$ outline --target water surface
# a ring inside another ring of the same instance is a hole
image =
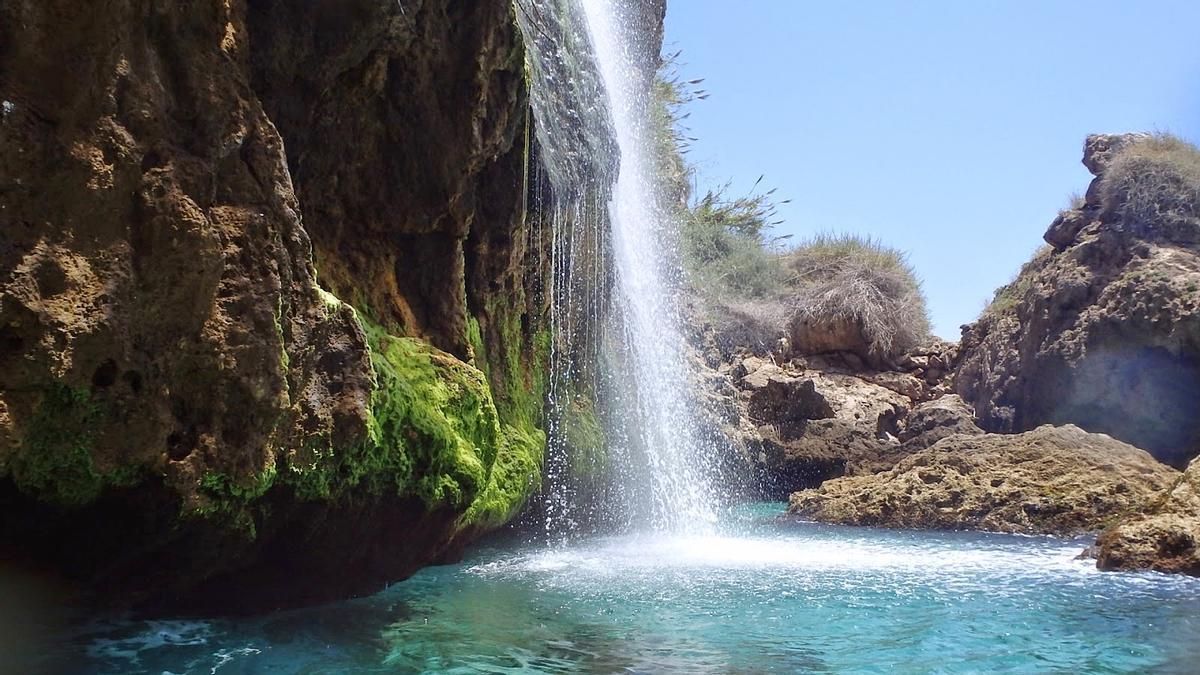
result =
[[[479,547],[462,564],[430,568],[371,597],[250,619],[226,620],[98,620],[80,628],[59,649],[56,664],[77,672],[221,673],[611,673],[964,672],[1193,672],[1200,664],[1200,580],[1162,575],[1101,573],[1088,561],[1074,559],[1087,541],[972,533],[903,532],[773,522],[782,505],[762,505],[727,515],[718,534],[706,537],[628,536],[592,539],[559,548],[511,543]]]

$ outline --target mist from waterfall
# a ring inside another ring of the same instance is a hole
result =
[[[516,0],[518,19],[525,37],[539,159],[552,190],[547,204],[536,198],[530,215],[551,228],[553,258],[550,294],[552,332],[549,436],[545,495],[546,527],[551,535],[573,528],[580,512],[605,508],[609,520],[633,529],[693,532],[706,530],[714,520],[711,455],[700,440],[691,389],[694,382],[687,360],[675,293],[678,263],[675,226],[654,174],[649,125],[658,45],[646,34],[644,5],[634,0]],[[606,461],[591,459],[612,479],[611,504],[585,505],[577,503],[590,497],[571,480],[581,463],[573,457],[567,419],[579,403],[581,390],[594,391],[604,428]]]

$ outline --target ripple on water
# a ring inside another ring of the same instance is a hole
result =
[[[516,673],[626,672],[738,673],[862,671],[1019,672],[1101,672],[1188,671],[1200,655],[1200,580],[1155,574],[1099,574],[1090,562],[1074,559],[1086,542],[1049,538],[967,533],[902,532],[765,522],[743,517],[708,537],[631,536],[598,538],[552,549],[529,546],[480,548],[463,564],[428,569],[369,598],[250,619],[201,621],[108,621],[66,638],[65,652],[86,672],[255,673],[259,672]]]

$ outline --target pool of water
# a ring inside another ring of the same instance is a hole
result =
[[[972,533],[903,532],[775,522],[771,517],[783,505],[760,505],[730,513],[714,535],[693,537],[629,536],[591,539],[559,548],[513,543],[480,546],[459,565],[430,568],[371,597],[247,619],[132,620],[108,616],[77,627],[43,665],[70,672],[127,673],[535,673],[1046,672],[1196,672],[1200,667],[1200,579],[1153,574],[1099,573],[1090,561],[1075,559],[1087,541]]]

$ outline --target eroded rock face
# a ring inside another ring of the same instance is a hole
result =
[[[1102,532],[1097,541],[1098,558],[1097,566],[1107,570],[1152,570],[1200,576],[1200,458],[1193,461],[1165,496],[1161,496],[1144,511],[1121,521]]]
[[[467,265],[500,267],[474,270],[481,283],[521,281],[519,269],[525,242],[514,215],[523,200],[524,122],[526,95],[521,44],[508,3],[423,2],[415,4],[364,1],[299,3],[277,0],[253,0],[247,3],[247,23],[252,35],[247,54],[254,88],[286,143],[289,164],[323,284],[360,309],[370,309],[377,320],[466,360],[470,355],[467,335],[468,297],[462,291]],[[508,290],[485,288],[478,289],[494,296]]]
[[[890,467],[904,450],[897,436],[903,419],[914,401],[899,392],[871,381],[871,373],[854,373],[825,362],[787,362],[780,366],[762,357],[744,357],[729,371],[736,392],[734,437],[741,441],[743,450],[761,469],[771,494],[783,496],[798,488],[817,486],[821,481],[847,474],[868,473]]]
[[[1193,241],[1178,238],[1172,229],[1126,226],[1102,200],[1098,186],[1114,152],[1145,137],[1141,135],[1089,136],[1084,162],[1097,177],[1080,207],[1063,212],[1045,236],[1051,245],[1025,267],[1015,282],[1001,291],[1000,301],[974,324],[964,327],[960,361],[955,374],[956,390],[975,408],[981,427],[993,432],[1019,432],[1044,424],[1076,424],[1091,431],[1107,433],[1151,452],[1158,459],[1181,468],[1200,451],[1200,417],[1194,413],[1200,397],[1200,259]]]
[[[522,228],[525,98],[519,38],[505,3],[268,2],[107,3],[102,11],[75,2],[11,0],[0,7],[0,309],[0,533],[4,542],[119,599],[163,601],[225,598],[232,588],[245,603],[332,597],[375,587],[453,553],[471,533],[505,522],[537,482],[541,451],[539,351],[533,347],[538,309],[524,291],[539,271],[525,256],[533,242]]]
[[[1098,530],[1116,518],[1141,508],[1176,481],[1180,473],[1158,462],[1146,452],[1101,434],[1091,434],[1071,425],[1061,427],[1045,426],[1020,434],[953,435],[901,460],[893,469],[869,476],[854,476],[828,481],[819,488],[796,493],[790,498],[789,513],[801,518],[843,524],[925,529],[970,529],[1022,533],[1077,534]]]
[[[984,433],[975,423],[973,412],[958,395],[950,394],[918,405],[905,416],[904,425],[899,437],[906,447],[924,448],[932,445],[943,438],[954,435],[979,435]]]

